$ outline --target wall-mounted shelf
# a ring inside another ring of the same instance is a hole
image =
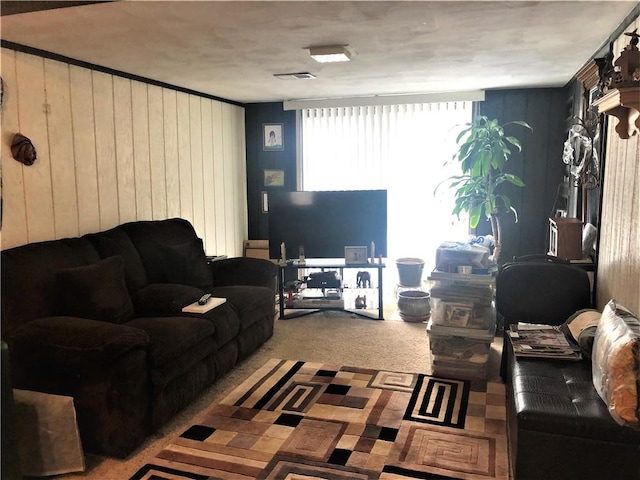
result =
[[[605,95],[593,102],[593,105],[597,106],[599,112],[614,116],[619,120],[618,124],[615,129],[621,139],[627,139],[636,134],[640,131],[640,86],[622,87],[610,91]]]

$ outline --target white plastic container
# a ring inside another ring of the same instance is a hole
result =
[[[494,321],[495,316],[493,300],[493,292],[491,288],[486,286],[464,286],[454,285],[452,286],[436,286],[431,289],[431,308],[432,318],[435,325],[485,330],[490,328]]]
[[[488,363],[495,332],[495,325],[486,330],[438,326],[434,324],[432,318],[427,327],[427,331],[432,359],[432,370],[434,374],[448,375],[456,377],[469,378],[486,378]]]

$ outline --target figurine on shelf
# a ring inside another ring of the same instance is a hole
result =
[[[366,271],[358,271],[357,276],[357,287],[360,288],[371,288],[371,280],[370,273]]]
[[[288,290],[287,295],[286,307],[293,307],[294,305],[294,301],[293,290]]]
[[[609,52],[603,57],[593,59],[598,67],[598,74],[599,78],[598,87],[598,91],[594,95],[594,99],[599,98],[608,92],[610,88],[614,71],[613,60],[614,57],[613,52]]]
[[[632,32],[625,32],[624,35],[632,37],[631,38],[630,43],[628,48],[630,49],[638,45],[640,40],[640,33],[639,35],[637,31],[639,29],[635,28]]]
[[[640,34],[638,34],[636,28],[634,31],[625,33],[625,35],[631,37],[630,43],[622,50],[618,58],[614,63],[614,67],[616,74],[613,84],[618,88],[632,87],[637,87],[640,82],[640,53],[638,46]]]
[[[281,265],[285,265],[287,264],[286,253],[286,247],[284,242],[282,242],[280,246],[280,255],[279,264]]]
[[[355,308],[358,309],[366,309],[367,305],[366,304],[366,295],[362,296],[358,295],[355,300]]]

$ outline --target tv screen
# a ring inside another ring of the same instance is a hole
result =
[[[281,243],[285,243],[287,259],[298,259],[300,246],[304,247],[305,258],[344,258],[345,246],[366,246],[369,250],[371,242],[375,242],[375,256],[387,257],[387,190],[362,190],[355,191],[269,192],[268,206],[269,240],[270,258],[279,259]]]

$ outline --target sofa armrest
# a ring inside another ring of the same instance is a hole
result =
[[[57,366],[64,368],[83,369],[111,363],[135,348],[147,349],[149,338],[146,332],[130,326],[73,317],[60,316],[41,318],[28,323],[19,329],[8,341],[11,356],[17,363],[26,362],[30,364],[45,364],[50,368]]]
[[[269,260],[249,257],[236,257],[212,261],[209,265],[213,275],[214,283],[214,287],[225,286],[242,285],[267,287],[273,289],[275,294],[277,270],[277,266]]]
[[[84,452],[124,458],[140,445],[151,432],[151,386],[149,376],[147,350],[149,338],[146,332],[130,326],[73,317],[48,317],[35,320],[24,325],[8,340],[11,362],[11,378],[14,388],[37,391],[73,397]]]

